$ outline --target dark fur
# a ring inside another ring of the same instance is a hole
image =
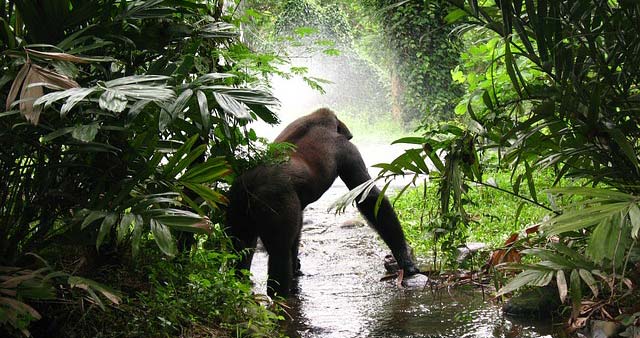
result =
[[[289,294],[292,276],[299,271],[298,248],[302,223],[302,210],[309,204],[319,199],[339,176],[351,190],[371,178],[357,148],[349,141],[353,137],[348,129],[330,109],[320,109],[309,115],[297,119],[284,129],[275,141],[292,143],[297,146],[289,161],[279,165],[259,166],[238,177],[231,188],[226,230],[232,239],[236,250],[251,249],[239,263],[238,269],[249,269],[258,236],[262,241],[269,255],[268,295],[278,294],[285,297]],[[357,205],[359,210],[387,244],[401,267],[409,275],[418,272],[408,253],[408,249],[402,229],[390,203],[385,197],[375,217],[374,212],[375,204],[380,192],[374,187],[363,202]]]

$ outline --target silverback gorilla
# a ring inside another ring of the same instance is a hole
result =
[[[258,236],[262,241],[269,256],[267,291],[270,296],[276,294],[287,298],[290,291],[292,276],[299,273],[298,249],[301,231],[303,210],[307,205],[317,200],[333,183],[338,175],[351,190],[370,178],[358,149],[349,141],[352,137],[350,132],[330,109],[319,109],[311,114],[297,119],[285,128],[275,141],[292,143],[296,148],[289,160],[282,164],[257,167],[238,177],[231,188],[226,231],[232,239],[234,247],[238,252],[250,248],[238,264],[238,269],[249,269]],[[379,234],[392,252],[396,260],[407,276],[418,272],[409,254],[403,231],[390,203],[385,196],[376,216],[374,212],[375,204],[380,192],[374,187],[363,202],[357,205],[358,209]]]

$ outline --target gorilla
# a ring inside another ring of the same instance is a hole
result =
[[[350,190],[370,179],[366,166],[356,146],[350,142],[352,135],[346,126],[338,119],[333,111],[324,108],[297,119],[285,128],[274,142],[289,142],[296,147],[288,161],[280,164],[258,166],[239,176],[230,189],[226,226],[225,230],[231,239],[235,250],[239,252],[249,248],[238,263],[237,269],[249,269],[258,237],[262,240],[269,257],[267,291],[270,296],[278,295],[284,297],[289,295],[293,275],[299,275],[298,250],[301,232],[303,209],[309,204],[319,199],[324,192],[328,190],[336,178],[340,177]],[[376,215],[374,210],[380,191],[374,187],[363,201],[357,204],[358,209],[391,250],[400,268],[408,276],[419,272],[411,258],[402,228],[388,199],[384,197]]]

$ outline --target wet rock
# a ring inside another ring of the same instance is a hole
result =
[[[411,276],[410,276],[403,279],[402,285],[406,288],[423,288],[429,285],[430,279],[425,275],[420,274],[416,274]]]
[[[340,225],[340,228],[347,229],[349,229],[361,227],[365,226],[365,223],[362,221],[358,219],[351,219],[353,220],[348,220],[344,222]]]
[[[472,242],[468,243],[463,246],[457,248],[457,256],[456,261],[459,263],[463,262],[473,254],[481,250],[486,248],[488,246],[484,243],[478,242]]]
[[[549,318],[553,313],[557,311],[561,304],[559,298],[557,289],[553,287],[539,287],[527,291],[510,299],[503,305],[502,309],[505,314],[516,317],[537,318]]]

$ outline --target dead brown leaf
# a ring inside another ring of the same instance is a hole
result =
[[[89,60],[73,55],[67,53],[53,52],[46,52],[25,48],[27,53],[46,58],[58,60],[71,62],[78,63],[89,63]]]
[[[22,89],[20,95],[20,102],[19,106],[21,114],[34,125],[38,124],[40,114],[42,110],[41,106],[34,106],[33,104],[35,100],[44,95],[44,91],[42,85],[37,85],[45,81],[38,71],[31,65],[22,85]]]
[[[31,64],[27,61],[19,71],[16,76],[13,82],[8,95],[5,108],[7,111],[11,109],[11,105],[15,100],[18,94],[28,72],[30,68]]]
[[[16,75],[9,92],[6,103],[6,110],[10,110],[16,99],[20,91],[19,109],[21,113],[27,120],[36,125],[38,124],[39,118],[42,111],[42,105],[34,106],[34,101],[44,95],[44,87],[50,88],[56,90],[80,87],[78,83],[69,77],[62,75],[27,61]]]

